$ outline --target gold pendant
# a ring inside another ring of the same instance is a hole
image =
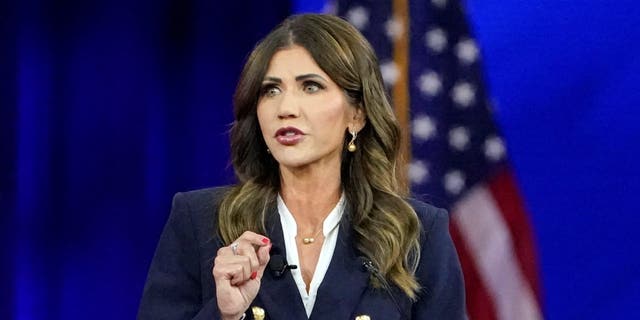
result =
[[[311,238],[303,238],[303,244],[311,244],[316,241],[315,240],[315,239],[310,237]]]

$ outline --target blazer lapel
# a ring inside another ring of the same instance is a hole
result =
[[[362,266],[363,262],[353,245],[353,233],[349,221],[349,211],[343,215],[336,245],[330,264],[317,294],[313,310],[310,319],[350,319],[358,307],[364,292],[368,288],[370,275]],[[277,279],[267,267],[263,276],[258,298],[251,304],[264,308],[268,319],[307,319],[306,312],[291,272],[287,272]],[[273,243],[271,255],[280,254],[286,258],[286,251],[282,228],[275,205],[270,211],[266,222],[267,234]]]
[[[368,287],[370,275],[362,266],[363,261],[353,246],[353,232],[348,221],[348,212],[345,212],[342,219],[335,249],[329,267],[319,288],[314,307],[310,319],[348,319],[352,316],[360,301],[363,293]]]
[[[304,306],[291,272],[287,271],[280,277],[275,277],[268,266],[263,276],[260,290],[258,294],[259,301],[255,301],[251,304],[265,308],[267,319],[306,319],[307,317]],[[277,211],[277,207],[273,206],[269,212],[266,224],[266,232],[272,243],[271,255],[279,254],[286,258],[286,252],[282,228]]]

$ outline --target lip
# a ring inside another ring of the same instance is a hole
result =
[[[283,145],[290,146],[298,144],[304,137],[304,132],[297,128],[293,127],[284,127],[277,130],[275,134],[275,137],[278,142]]]

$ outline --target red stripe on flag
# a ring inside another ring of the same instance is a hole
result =
[[[537,254],[532,228],[525,209],[524,203],[511,170],[504,168],[489,180],[488,187],[499,208],[505,222],[508,226],[513,240],[513,247],[523,274],[526,278],[541,309],[541,295],[539,278]]]
[[[493,301],[486,288],[478,272],[473,259],[469,252],[464,240],[459,231],[455,223],[450,223],[450,232],[458,253],[464,276],[467,311],[469,318],[473,320],[496,320],[497,318]],[[455,213],[451,215],[455,220]]]

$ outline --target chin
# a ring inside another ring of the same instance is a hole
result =
[[[276,161],[278,162],[281,167],[292,168],[301,168],[313,162],[308,159],[300,157],[289,157],[285,156],[287,157],[276,157]]]
[[[272,155],[278,163],[280,167],[283,167],[293,169],[301,169],[310,165],[316,164],[329,165],[331,166],[335,164],[340,165],[340,153],[337,151],[315,150],[291,148],[281,149],[282,148],[272,149]]]

